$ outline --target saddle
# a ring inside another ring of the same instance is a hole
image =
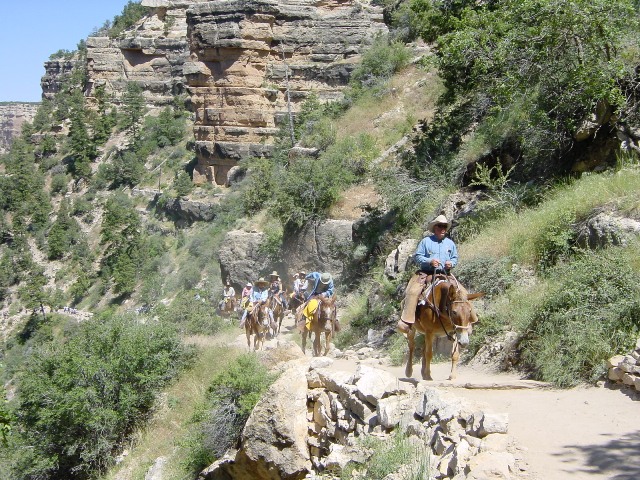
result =
[[[426,304],[437,313],[443,310],[444,305],[433,305],[429,298],[429,294],[435,285],[447,280],[447,276],[440,274],[429,274],[425,272],[419,271],[411,278],[407,286],[401,317],[402,321],[408,324],[415,324],[415,314],[418,304]]]

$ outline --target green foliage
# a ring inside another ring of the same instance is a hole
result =
[[[133,151],[129,150],[117,151],[112,157],[111,164],[105,165],[104,169],[99,171],[100,175],[108,182],[110,182],[110,188],[117,188],[123,186],[134,186],[140,183],[145,172],[144,163],[144,158]]]
[[[142,6],[139,1],[129,0],[127,4],[124,7],[120,15],[116,15],[111,23],[111,25],[108,29],[107,34],[110,38],[116,38],[127,29],[131,27],[146,15],[150,13],[151,10],[147,7]]]
[[[370,435],[364,436],[360,443],[362,448],[366,449],[370,454],[369,459],[366,463],[366,479],[381,480],[399,471],[401,467],[409,466],[404,477],[408,480],[415,480],[431,478],[430,469],[430,449],[426,446],[421,447],[411,442],[405,432],[395,431],[390,440],[382,440]],[[347,480],[355,477],[354,472],[360,469],[350,463],[342,473],[341,478]]]
[[[91,175],[91,162],[97,155],[97,151],[96,146],[87,128],[87,118],[82,99],[77,102],[77,106],[71,110],[71,124],[69,130],[69,146],[71,153],[71,161],[69,165],[69,169],[73,176],[77,178],[89,178]]]
[[[140,242],[141,230],[140,219],[131,201],[125,194],[116,193],[107,200],[102,224],[101,243],[105,248],[103,259],[103,265],[114,281],[114,291],[119,294],[127,295],[133,292],[137,281],[137,275],[141,261]]]
[[[549,272],[554,281],[542,304],[531,311],[520,344],[524,366],[529,367],[537,378],[563,386],[572,386],[582,382],[594,382],[605,373],[605,361],[614,354],[627,351],[632,347],[640,331],[640,275],[630,267],[628,261],[638,249],[613,248],[584,254],[571,263],[560,265]]]
[[[214,378],[208,390],[208,396],[211,408],[209,421],[212,422],[206,427],[210,436],[208,440],[214,448],[214,452],[218,458],[234,443],[255,405],[267,389],[276,380],[276,375],[269,373],[267,369],[254,354],[243,354],[235,359],[228,367]],[[221,418],[223,412],[229,414],[228,418]]]
[[[217,316],[215,306],[200,294],[193,290],[184,290],[179,292],[169,306],[158,305],[154,310],[162,321],[173,325],[183,334],[201,334],[212,335],[222,330],[224,324],[221,318]]]
[[[382,94],[387,82],[395,72],[399,71],[409,63],[410,57],[410,51],[402,42],[390,40],[387,36],[378,36],[370,47],[363,54],[361,62],[351,75],[350,82],[353,91],[352,94],[357,97],[366,89],[371,89]]]
[[[160,388],[174,376],[185,357],[179,339],[171,329],[158,325],[142,325],[129,318],[114,317],[90,320],[80,326],[66,342],[53,342],[38,348],[38,352],[29,358],[19,380],[19,405],[15,413],[21,434],[32,448],[29,468],[20,471],[20,458],[16,458],[12,478],[18,479],[39,478],[61,478],[78,479],[92,477],[103,471],[112,461],[122,442],[148,413]]]
[[[632,1],[626,0],[612,4],[606,1],[531,0],[492,2],[480,4],[465,2],[454,3],[454,10],[449,10],[449,2],[436,3],[416,1],[411,5],[419,15],[437,10],[446,21],[444,27],[435,22],[435,32],[424,19],[425,39],[430,40],[437,34],[439,71],[449,91],[447,101],[450,105],[463,100],[473,102],[475,113],[485,122],[477,128],[490,127],[494,131],[490,147],[511,143],[521,149],[524,162],[531,168],[547,165],[556,160],[549,152],[563,152],[571,144],[572,136],[581,120],[596,110],[597,105],[611,105],[624,111],[627,101],[621,89],[622,81],[630,72],[625,66],[620,54],[625,37],[636,28],[637,12]]]
[[[194,185],[189,174],[185,170],[181,170],[177,172],[173,182],[173,188],[176,193],[177,197],[186,197],[193,191]]]
[[[141,129],[141,123],[146,111],[145,102],[143,94],[143,89],[140,84],[133,82],[128,82],[122,101],[122,105],[120,119],[120,126],[131,134],[134,144],[138,141]]]
[[[559,210],[555,218],[549,218],[544,230],[534,233],[537,238],[535,255],[537,262],[537,268],[544,272],[562,260],[570,256],[574,251],[575,231],[571,228],[571,224],[575,221],[575,212],[568,210]]]
[[[461,263],[456,267],[456,276],[465,287],[471,292],[484,292],[488,298],[494,297],[503,294],[515,280],[515,276],[512,270],[512,262],[510,258],[506,257],[498,259],[493,258],[488,257],[477,257]]]

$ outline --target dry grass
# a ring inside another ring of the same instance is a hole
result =
[[[436,100],[443,90],[442,82],[434,72],[423,70],[412,64],[393,77],[389,86],[389,93],[381,97],[375,97],[371,95],[365,95],[337,121],[338,139],[350,137],[366,132],[374,137],[382,150],[386,149],[402,138],[420,119],[429,119],[433,116]]]
[[[461,262],[489,254],[497,258],[511,255],[515,262],[531,264],[535,261],[536,244],[539,240],[539,233],[546,231],[548,225],[561,220],[568,212],[576,220],[582,219],[596,208],[615,203],[615,209],[631,214],[640,203],[640,169],[626,169],[611,175],[587,175],[570,185],[557,187],[542,204],[534,209],[518,212],[512,212],[486,226],[480,234],[461,246]],[[491,245],[490,251],[487,250],[487,245]]]

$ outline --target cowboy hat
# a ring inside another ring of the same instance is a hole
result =
[[[270,284],[263,278],[265,277],[260,277],[255,283],[255,285],[259,287],[260,286],[267,286]]]
[[[252,287],[253,286],[251,282],[248,282],[246,285],[246,287]]]
[[[328,284],[332,281],[332,277],[330,273],[326,272],[325,272],[321,274],[320,278],[320,282],[324,284]]]
[[[274,270],[270,275],[270,277],[279,277],[278,273],[276,273],[278,272]]]
[[[298,275],[303,277],[306,276],[306,272],[304,271],[300,271],[298,274]]]
[[[447,230],[449,228],[450,224],[445,215],[441,214],[434,218],[428,225],[428,229],[433,232],[433,229],[435,225],[443,224],[446,225]]]

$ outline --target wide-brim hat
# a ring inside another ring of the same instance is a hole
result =
[[[255,282],[255,286],[261,287],[259,286],[265,286],[265,287],[269,285],[269,282],[267,281],[262,277],[261,277]]]
[[[306,276],[306,272],[305,271],[301,271],[297,274],[300,276],[304,276],[302,277]]]
[[[252,287],[253,286],[251,282],[248,282],[246,285],[246,287]]]
[[[279,276],[277,272],[277,271],[274,270],[270,275],[270,277],[278,277],[279,279]]]
[[[428,225],[428,229],[433,232],[435,225],[441,224],[445,224],[449,230],[450,224],[445,215],[441,214],[440,214],[431,221]]]
[[[332,277],[330,273],[326,272],[325,272],[321,274],[320,278],[320,282],[324,284],[328,284],[332,281]]]

